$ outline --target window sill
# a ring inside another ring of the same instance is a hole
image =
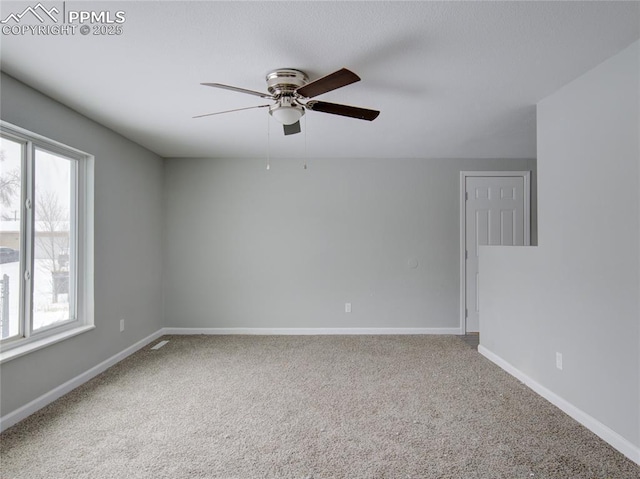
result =
[[[84,325],[72,329],[48,336],[44,338],[30,342],[26,344],[9,349],[9,350],[0,352],[0,365],[11,360],[25,355],[37,350],[44,348],[95,328],[95,325]]]

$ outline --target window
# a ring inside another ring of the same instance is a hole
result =
[[[92,157],[76,150],[2,122],[0,128],[0,358],[6,360],[92,328],[92,220]]]

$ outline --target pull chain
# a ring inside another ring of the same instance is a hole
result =
[[[270,171],[270,116],[268,113],[267,118],[267,156],[266,169]]]
[[[307,167],[307,125],[306,114],[304,117],[304,168],[306,171]]]

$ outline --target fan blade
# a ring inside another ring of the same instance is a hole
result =
[[[342,69],[300,87],[295,92],[306,98],[312,98],[321,94],[340,88],[358,81],[360,81],[360,77],[346,68],[342,68]]]
[[[359,119],[371,121],[378,117],[380,113],[379,111],[344,105],[314,100],[306,103],[305,107],[311,110]]]
[[[284,133],[285,135],[289,135],[299,133],[301,132],[301,128],[299,120],[295,123],[290,125],[283,125],[284,129]]]
[[[262,108],[272,106],[268,104],[264,105],[261,105],[249,107],[230,110],[212,113],[195,116],[192,118],[199,118],[227,113],[232,112],[245,110],[258,108]]]
[[[201,83],[201,85],[213,87],[249,94],[260,97],[270,99],[275,99],[271,94],[265,93],[255,91],[241,88],[222,84],[218,83]]]

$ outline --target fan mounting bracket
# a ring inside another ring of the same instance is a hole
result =
[[[281,68],[267,72],[266,79],[268,91],[277,98],[283,96],[293,96],[296,89],[306,85],[309,81],[307,74],[297,69]]]

